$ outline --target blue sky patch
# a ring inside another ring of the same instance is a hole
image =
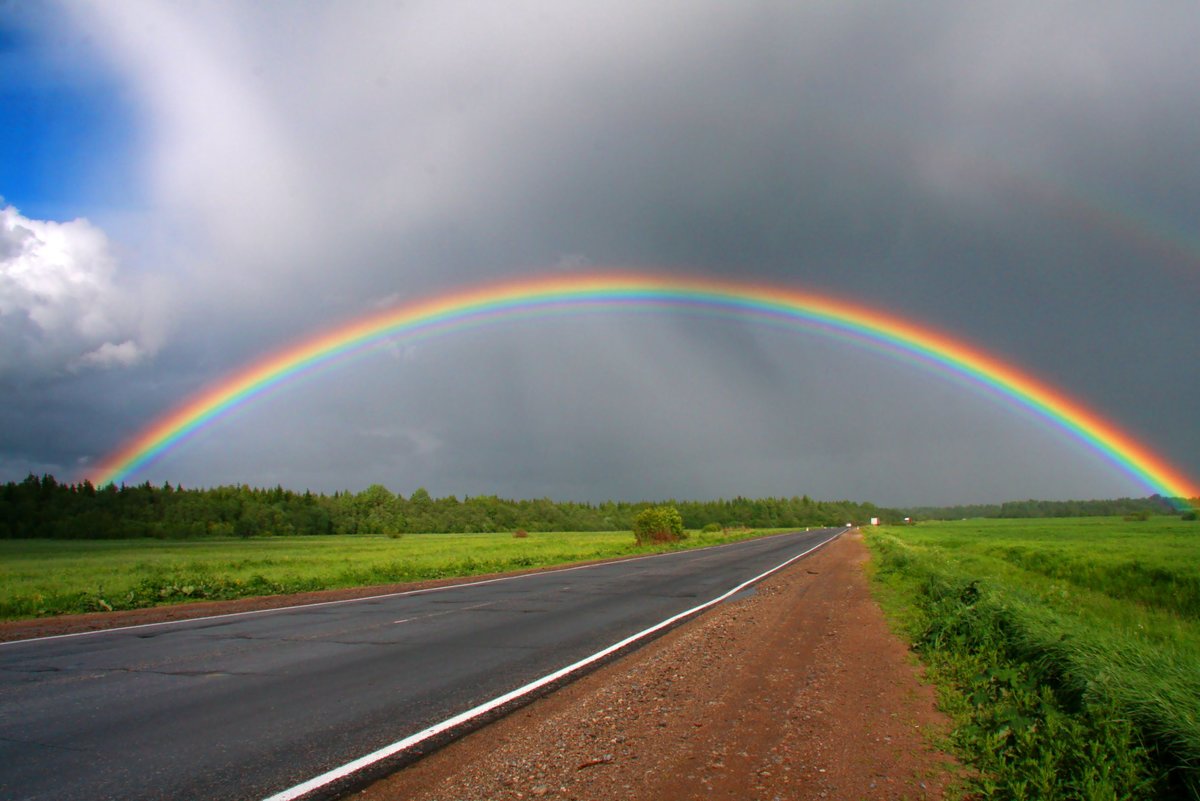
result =
[[[93,48],[85,46],[67,61],[61,54],[62,42],[43,40],[36,31],[7,25],[0,14],[0,66],[7,75],[0,78],[0,176],[0,197],[27,216],[42,219],[70,219],[100,208],[127,207],[138,204],[141,192],[135,167],[138,160],[137,113],[127,91],[97,58]]]

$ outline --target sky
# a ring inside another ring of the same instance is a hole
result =
[[[1200,476],[1200,158],[1200,14],[1180,3],[902,2],[420,2],[258,3],[113,1],[0,5],[0,481],[47,473],[73,481],[159,416],[241,367],[312,333],[380,309],[496,281],[619,270],[747,281],[846,298],[946,332],[1048,382],[1113,422],[1191,477]],[[419,340],[401,339],[278,388],[211,424],[128,478],[193,486],[244,484],[330,491],[383,484],[396,492],[585,500],[807,495],[905,505],[1143,496],[1150,490],[1056,426],[960,381],[842,341],[742,320],[663,314],[594,314],[516,321]]]

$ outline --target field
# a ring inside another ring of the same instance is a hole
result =
[[[1144,521],[1103,518],[1039,520],[971,520],[877,529],[867,532],[880,598],[899,629],[909,638],[941,690],[944,705],[957,719],[951,746],[979,772],[970,780],[972,792],[996,799],[1119,799],[1200,798],[1200,524],[1163,517]]]
[[[128,540],[0,540],[0,619],[17,619],[57,614],[137,608],[163,604],[391,583],[498,572],[729,542],[757,534],[749,531],[724,533],[692,532],[686,541],[673,545],[637,546],[630,531],[574,533],[531,533],[524,539],[507,534],[416,534],[397,538],[362,536],[259,537],[246,539]]]

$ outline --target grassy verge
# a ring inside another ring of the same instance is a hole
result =
[[[441,534],[407,535],[402,538],[352,536],[272,537],[240,539],[66,541],[58,540],[0,540],[0,619],[17,619],[71,613],[137,608],[198,600],[213,600],[485,574],[719,544],[771,532],[695,532],[681,543],[637,546],[628,530],[623,532],[533,533],[522,539],[508,534]]]
[[[1172,517],[1142,522],[1107,518],[1066,521],[966,521],[867,531],[878,594],[893,621],[911,641],[940,689],[944,706],[956,720],[951,746],[976,771],[969,790],[994,799],[1200,799],[1200,592],[1200,528]]]

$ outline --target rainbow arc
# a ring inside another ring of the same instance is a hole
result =
[[[1029,373],[951,335],[894,314],[842,299],[780,286],[638,273],[604,273],[537,278],[478,286],[368,314],[296,342],[229,375],[157,419],[96,465],[88,477],[96,485],[122,482],[203,427],[281,383],[384,341],[444,332],[526,317],[633,308],[676,309],[730,316],[819,331],[919,363],[980,386],[1070,434],[1153,493],[1184,499],[1200,495],[1198,484],[1147,446],[1091,409]]]

